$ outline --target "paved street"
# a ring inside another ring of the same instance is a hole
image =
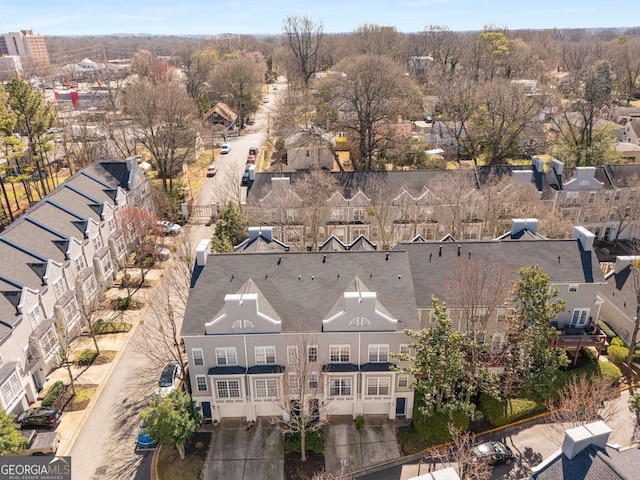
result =
[[[546,423],[542,420],[530,422],[481,437],[482,439],[499,440],[508,445],[514,452],[516,459],[511,465],[499,465],[494,470],[493,480],[520,480],[529,478],[531,467],[537,465],[560,448],[565,434],[556,426]],[[609,443],[619,445],[623,448],[640,441],[640,431],[636,416],[629,411],[628,406],[629,391],[623,391],[620,396],[612,401],[613,405],[611,411],[615,413],[614,417],[606,421],[613,430],[609,438]],[[414,460],[384,469],[374,473],[360,475],[356,478],[370,480],[406,480],[410,478],[427,472],[429,468],[427,464],[420,465],[418,460]],[[443,468],[439,465],[436,469]]]
[[[140,423],[140,411],[147,406],[154,390],[161,367],[152,361],[144,352],[145,338],[144,328],[135,327],[129,334],[116,363],[111,367],[99,394],[85,412],[73,415],[74,424],[66,434],[61,452],[72,456],[72,475],[74,479],[90,480],[95,479],[106,480],[149,479],[150,454],[139,455],[134,452],[135,443]],[[231,195],[232,185],[238,186],[237,192],[242,193],[247,190],[239,187],[249,147],[262,145],[265,135],[263,130],[266,126],[268,107],[263,107],[245,136],[229,139],[232,146],[231,152],[215,160],[220,170],[215,177],[207,178],[197,197],[197,205],[208,205],[214,202],[222,202]],[[182,235],[188,235],[190,244],[194,248],[202,238],[210,238],[214,228],[198,221],[183,229]],[[149,321],[154,314],[152,309],[146,309],[142,314],[141,322]],[[178,317],[177,322],[179,330],[182,319]],[[226,181],[228,188],[222,188]]]

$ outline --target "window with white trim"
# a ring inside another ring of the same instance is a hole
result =
[[[579,292],[578,291],[579,287],[578,284],[570,284],[568,288],[568,292],[571,293]]]
[[[388,362],[388,356],[389,346],[380,344],[372,344],[374,345],[369,345],[368,350],[368,362]]]
[[[298,350],[297,345],[288,345],[287,348],[287,363],[292,364],[294,364],[298,362]]]
[[[107,222],[108,228],[110,233],[111,233],[116,230],[116,226],[115,219],[112,217],[107,220]]]
[[[319,382],[318,372],[311,372],[309,375],[308,384],[309,388],[314,389],[318,388]]]
[[[330,396],[350,396],[351,392],[352,378],[329,378],[329,384]]]
[[[64,305],[63,309],[63,313],[64,319],[68,329],[70,329],[74,327],[80,319],[80,313],[78,305],[75,296],[71,298],[71,300]]]
[[[196,375],[196,380],[197,388],[198,392],[207,391],[207,385],[206,376],[204,375]]]
[[[385,395],[389,395],[390,387],[390,379],[387,377],[374,377],[372,378],[367,378],[367,395],[372,396]]]
[[[300,381],[298,375],[295,373],[289,373],[288,380],[289,389],[289,393],[293,395],[298,395],[299,393],[299,385]]]
[[[77,272],[80,273],[85,267],[86,269],[86,264],[83,255],[80,255],[74,259],[74,264]]]
[[[491,350],[492,353],[498,353],[502,352],[503,346],[504,334],[502,333],[494,333],[492,337]]]
[[[271,346],[267,346],[265,347],[255,347],[255,354],[256,364],[276,364],[276,356],[275,347]]]
[[[350,321],[349,326],[370,326],[370,322],[367,318],[363,317],[355,317]]]
[[[95,295],[97,291],[97,285],[95,277],[92,272],[89,277],[84,281],[83,288],[85,295],[86,299],[92,299]]]
[[[574,309],[572,315],[570,326],[573,327],[584,327],[587,323],[589,315],[590,309]]]
[[[410,351],[409,346],[408,344],[401,344],[399,347],[399,354],[404,355],[409,355]]]
[[[16,372],[13,372],[9,377],[3,384],[1,389],[7,405],[12,404],[16,398],[20,395],[21,391],[20,383]]]
[[[40,339],[40,344],[43,354],[45,361],[47,361],[57,352],[58,346],[58,341],[52,326],[44,333]]]
[[[216,382],[217,398],[241,398],[240,393],[240,387],[239,380],[218,380]]]
[[[402,387],[408,387],[409,383],[409,376],[408,374],[404,374],[400,373],[402,374],[398,374],[398,387],[404,388]]]
[[[366,212],[364,208],[354,208],[353,211],[353,221],[364,221],[366,217]]]
[[[205,365],[204,364],[204,358],[203,349],[199,348],[192,348],[192,356],[194,365],[199,366]]]
[[[66,291],[63,278],[60,278],[54,282],[52,286],[53,286],[54,295],[56,299],[59,299],[65,292]]]
[[[222,347],[215,349],[216,355],[216,359],[217,365],[237,365],[237,355],[235,347]]]
[[[92,241],[95,251],[97,251],[101,249],[103,245],[101,236],[98,234],[92,238]]]
[[[348,363],[350,360],[350,345],[330,345],[330,363]]]
[[[108,278],[113,272],[113,267],[111,259],[109,254],[107,253],[106,255],[102,257],[100,261],[103,274],[104,278]]]
[[[255,379],[255,388],[256,398],[277,398],[278,396],[277,382],[276,379]]]
[[[126,253],[126,246],[123,235],[121,235],[115,240],[116,249],[118,256],[123,257]]]
[[[42,315],[39,306],[36,305],[33,309],[28,312],[27,315],[28,318],[32,328],[34,328],[38,325],[39,325],[42,320]]]
[[[314,363],[318,361],[318,346],[316,345],[311,345],[307,347],[308,362],[310,362]]]

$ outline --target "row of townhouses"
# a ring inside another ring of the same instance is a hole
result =
[[[62,331],[71,335],[79,333],[82,327],[81,308],[98,300],[103,292],[112,285],[117,272],[126,260],[130,248],[118,212],[127,207],[152,208],[149,181],[133,157],[124,161],[104,159],[75,174],[30,209],[0,234],[0,386],[0,406],[9,413],[18,414],[35,401],[48,373],[57,366]]]
[[[470,322],[462,282],[472,280],[470,265],[492,281],[502,279],[510,286],[521,266],[539,265],[547,272],[567,307],[553,323],[562,333],[557,345],[575,354],[582,347],[593,346],[600,350],[605,341],[596,328],[604,303],[612,309],[626,286],[603,274],[593,248],[594,234],[582,227],[575,227],[573,239],[549,240],[536,233],[536,219],[518,219],[507,234],[490,241],[455,242],[451,238],[431,243],[419,237],[387,251],[371,248],[294,252],[284,243],[275,239],[271,227],[251,227],[249,239],[233,254],[210,254],[206,239],[198,248],[186,313],[182,328],[194,400],[201,406],[205,418],[244,417],[250,422],[260,416],[286,416],[285,407],[292,398],[322,416],[335,414],[352,415],[381,414],[411,417],[414,400],[410,377],[397,369],[404,366],[392,353],[409,353],[410,339],[404,331],[429,327],[433,295],[445,303],[459,331],[475,335],[485,345],[484,358],[488,361],[499,358],[504,346],[507,311],[508,287],[501,298],[477,300]],[[626,257],[616,268],[616,273],[628,279],[631,259]],[[303,378],[306,383],[304,403],[297,396]],[[629,329],[630,316],[620,315],[620,326]],[[338,246],[341,242],[334,237],[330,242]],[[630,303],[628,313],[636,307]]]
[[[637,206],[640,201],[640,165],[636,164],[568,168],[555,159],[546,169],[542,159],[534,158],[530,166],[477,167],[469,170],[430,170],[375,172],[338,172],[329,174],[335,185],[327,187],[326,196],[315,201],[313,211],[297,185],[304,180],[306,173],[255,173],[250,180],[244,209],[250,224],[272,226],[274,236],[297,250],[314,249],[321,242],[333,235],[344,243],[351,243],[363,234],[380,248],[390,248],[397,243],[409,241],[418,235],[428,240],[437,240],[450,233],[458,240],[486,240],[494,238],[510,228],[510,219],[520,217],[550,218],[549,213],[554,212],[554,219],[547,221],[547,226],[564,222],[569,233],[573,225],[583,225],[601,240],[631,239],[640,238],[640,217]]]

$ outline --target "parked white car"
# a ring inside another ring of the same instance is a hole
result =
[[[220,152],[222,154],[227,154],[229,153],[231,149],[231,145],[228,143],[226,142],[221,145]]]
[[[163,234],[170,235],[176,235],[180,233],[181,229],[180,225],[178,225],[172,222],[168,221],[158,221],[157,224],[161,229]]]
[[[167,396],[177,389],[179,385],[181,376],[181,367],[177,361],[171,361],[165,365],[160,376],[155,393],[156,395]]]

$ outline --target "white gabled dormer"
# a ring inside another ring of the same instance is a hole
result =
[[[277,314],[252,280],[248,280],[241,289],[242,293],[228,294],[224,298],[225,304],[221,311],[205,324],[205,334],[234,334],[267,333],[281,333],[281,320]]]
[[[342,299],[337,302],[323,321],[323,331],[396,331],[398,321],[390,315],[388,311],[378,302],[376,293],[369,291],[360,279],[356,276],[344,293]]]

